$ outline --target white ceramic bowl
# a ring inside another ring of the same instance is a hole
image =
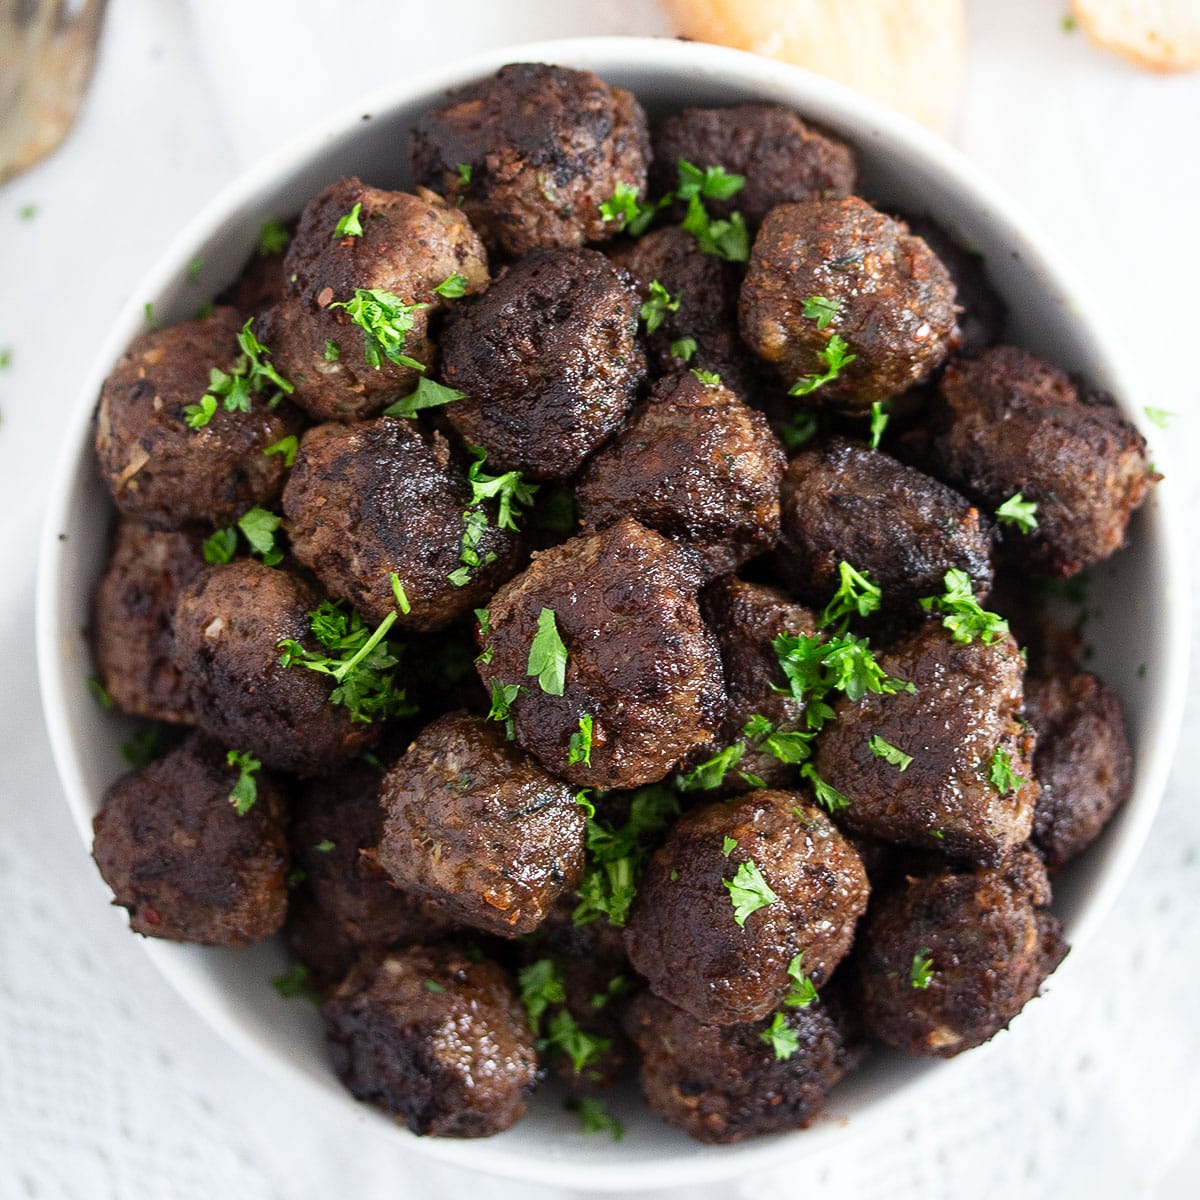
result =
[[[196,300],[186,281],[187,264],[200,254],[210,279],[233,279],[266,219],[293,214],[324,184],[351,172],[385,188],[408,186],[407,131],[421,112],[439,101],[446,89],[476,80],[510,61],[541,61],[588,69],[636,93],[651,114],[684,106],[762,100],[784,103],[848,140],[858,151],[866,193],[884,206],[932,216],[981,254],[1012,315],[1008,337],[1112,393],[1132,420],[1143,423],[1138,377],[1124,366],[1093,305],[1010,205],[944,141],[844,87],[769,60],[705,45],[653,39],[581,39],[510,47],[425,73],[377,92],[243,174],[179,235],[121,313],[64,433],[64,454],[53,489],[41,553],[37,615],[41,690],[58,769],[81,836],[90,848],[92,818],[105,787],[126,769],[119,753],[122,721],[99,711],[84,686],[93,666],[84,632],[92,590],[103,568],[112,507],[92,468],[91,415],[101,383],[127,344],[141,329],[147,300],[165,322],[188,317]],[[1134,797],[1083,860],[1057,878],[1055,908],[1077,944],[1106,911],[1143,842],[1163,789],[1182,709],[1186,666],[1176,648],[1187,645],[1184,557],[1169,525],[1161,491],[1132,522],[1130,547],[1092,573],[1088,634],[1096,652],[1091,664],[1123,697],[1136,760]],[[715,1180],[825,1145],[894,1118],[915,1085],[932,1086],[986,1052],[979,1049],[947,1065],[878,1054],[833,1093],[829,1118],[807,1131],[719,1147],[700,1147],[644,1109],[632,1091],[615,1102],[628,1131],[622,1142],[584,1134],[553,1091],[535,1097],[530,1116],[499,1138],[469,1142],[416,1138],[372,1110],[369,1123],[404,1149],[501,1175],[613,1191]],[[141,945],[186,1001],[229,1041],[279,1074],[283,1083],[349,1109],[354,1103],[330,1071],[316,1013],[307,1003],[281,1000],[267,982],[284,967],[283,950],[273,944],[234,953],[144,939]],[[80,870],[94,869],[81,853]]]

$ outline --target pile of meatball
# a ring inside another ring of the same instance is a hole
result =
[[[635,97],[587,72],[521,63],[450,94],[411,131],[412,193],[335,179],[299,215],[285,253],[257,255],[211,313],[141,335],[104,383],[94,422],[98,469],[120,511],[108,567],[95,595],[92,631],[99,681],[120,710],[177,732],[165,753],[112,784],[95,819],[94,860],[137,933],[235,948],[284,934],[296,965],[287,979],[319,1001],[333,1064],[349,1091],[424,1134],[477,1138],[509,1128],[544,1078],[561,1077],[578,1106],[635,1072],[651,1109],[705,1143],[806,1126],[874,1043],[945,1058],[991,1039],[1032,999],[1068,949],[1050,905],[1053,874],[1085,849],[1130,793],[1132,765],[1118,697],[1081,664],[1078,641],[1045,620],[1045,590],[1114,553],[1155,480],[1143,440],[1108,398],[1001,337],[1006,316],[979,260],[919,213],[902,220],[858,195],[855,151],[777,105],[684,110],[650,123]],[[289,657],[283,647],[332,656],[313,630],[331,612],[368,630],[389,622],[385,669],[406,703],[376,720],[347,705],[340,678]],[[868,648],[887,686],[806,692],[786,670],[790,648],[819,654],[839,640]],[[355,316],[363,292],[403,305],[390,333]],[[956,586],[993,624],[964,638],[946,594]],[[849,576],[878,599],[832,618],[828,608]],[[274,553],[234,532],[251,509],[273,524]],[[247,371],[246,329],[286,389]],[[226,405],[230,379],[247,382],[241,406]],[[1019,494],[1026,520],[997,516]]]

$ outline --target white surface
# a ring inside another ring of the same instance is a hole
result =
[[[460,2],[442,18],[411,4],[295,4],[291,35],[278,9],[243,3],[221,33],[215,17],[234,10],[208,1],[199,39],[226,90],[218,121],[185,19],[176,7],[147,0],[116,0],[94,95],[77,134],[55,160],[0,192],[0,347],[13,346],[14,368],[0,374],[0,490],[6,570],[0,578],[4,755],[0,783],[0,1196],[464,1196],[480,1182],[406,1159],[356,1121],[298,1104],[236,1056],[184,1010],[137,950],[82,853],[61,804],[32,694],[31,556],[56,428],[119,302],[173,233],[241,163],[310,116],[405,68],[406,47],[420,43],[422,62],[524,37],[577,32],[657,32],[654,13],[636,4],[500,6]],[[965,1082],[920,1099],[895,1134],[838,1158],[806,1162],[802,1178],[832,1196],[1150,1196],[1157,1175],[1170,1171],[1163,1200],[1195,1194],[1192,1176],[1170,1165],[1194,1134],[1200,1047],[1192,1028],[1200,946],[1194,918],[1200,826],[1187,769],[1179,770],[1147,852],[1109,923],[1054,990]],[[1195,479],[1197,382],[1188,364],[1200,254],[1192,227],[1200,170],[1195,153],[1181,153],[1200,116],[1200,79],[1159,80],[1137,74],[1064,35],[1044,3],[977,4],[971,81],[962,139],[966,152],[1022,198],[1109,303],[1162,406],[1186,413],[1156,452],[1165,470]],[[796,1181],[781,1170],[778,1183],[749,1178],[720,1194],[769,1195]],[[1200,714],[1192,706],[1185,749],[1200,737]],[[537,1189],[488,1186],[487,1195],[537,1195]],[[15,218],[24,203],[40,205],[32,223]]]

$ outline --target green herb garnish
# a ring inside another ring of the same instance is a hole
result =
[[[361,238],[363,234],[363,228],[360,220],[361,202],[356,202],[350,212],[340,217],[335,227],[333,238]]]
[[[563,696],[568,655],[567,649],[558,632],[555,610],[543,606],[539,614],[536,632],[530,647],[527,666],[527,674],[536,677],[541,690],[548,695]]]
[[[920,600],[921,607],[927,611],[943,614],[943,625],[951,631],[956,641],[967,645],[977,637],[987,646],[1005,637],[1009,631],[1008,623],[997,614],[983,609],[974,598],[970,577],[960,569],[948,570],[943,579],[945,591],[941,597],[925,597]]]
[[[424,303],[408,304],[400,297],[383,289],[363,289],[359,288],[350,302],[334,302],[328,307],[344,309],[352,321],[363,331],[365,360],[370,367],[380,369],[384,356],[397,365],[420,371],[425,371],[425,365],[403,352],[407,335],[414,327],[416,313],[428,307]]]
[[[877,450],[890,418],[886,411],[882,402],[874,401],[871,408],[869,448],[873,450]]]
[[[998,523],[1014,525],[1021,533],[1029,533],[1038,528],[1036,513],[1038,506],[1037,502],[1024,500],[1022,493],[1018,491],[998,507],[995,513]]]
[[[672,342],[670,346],[670,353],[673,357],[681,360],[686,363],[690,361],[697,349],[697,340],[691,337],[685,337]]]
[[[759,1034],[760,1040],[771,1047],[778,1061],[787,1061],[799,1050],[799,1034],[787,1025],[783,1012],[777,1012],[769,1026]]]
[[[811,296],[804,301],[802,308],[803,316],[807,319],[814,320],[819,331],[824,331],[840,310],[842,301],[828,299],[820,296]]]
[[[421,376],[414,391],[383,410],[382,415],[391,417],[414,418],[420,410],[435,408],[449,404],[464,398],[465,393],[439,383],[425,376]]]
[[[733,879],[723,881],[729,892],[735,920],[739,927],[744,927],[746,919],[756,911],[775,902],[778,898],[763,877],[759,868],[752,858],[739,864]]]
[[[624,1125],[609,1114],[602,1100],[595,1096],[570,1097],[566,1103],[567,1110],[578,1113],[581,1120],[583,1131],[588,1134],[608,1132],[614,1141],[620,1141],[624,1134]]]
[[[989,766],[989,780],[1002,797],[1014,793],[1030,781],[1014,772],[1011,758],[1007,751],[998,745],[994,750]]]
[[[868,746],[872,754],[877,757],[882,758],[887,762],[898,767],[902,774],[912,762],[913,757],[886,741],[879,734],[872,734],[868,741]]]
[[[807,1008],[818,999],[818,994],[815,986],[810,978],[804,974],[802,968],[803,952],[799,952],[790,960],[787,970],[789,981],[789,989],[784,998],[784,1004],[791,1007]]]
[[[291,468],[294,464],[298,449],[299,439],[294,435],[288,435],[262,450],[265,456],[282,455],[285,468]]]
[[[269,360],[271,351],[257,339],[252,329],[254,318],[250,317],[236,337],[241,353],[228,373],[216,368],[210,368],[210,383],[207,391],[198,404],[184,406],[185,422],[193,429],[205,427],[216,411],[218,401],[228,412],[249,412],[255,395],[263,399],[268,407],[275,407],[284,396],[294,393],[294,385],[279,374]]]
[[[279,220],[271,219],[266,222],[260,231],[258,243],[258,253],[262,258],[270,257],[283,253],[290,241],[291,236],[286,227]]]
[[[668,313],[677,312],[681,303],[682,293],[671,296],[665,286],[655,278],[649,285],[649,296],[640,308],[640,318],[645,324],[647,333],[653,333],[661,326]]]
[[[228,797],[238,816],[244,816],[257,801],[257,785],[254,775],[261,767],[261,761],[247,751],[229,750],[226,756],[228,765],[238,767],[239,775]]]
[[[922,946],[913,958],[909,975],[910,986],[921,990],[928,988],[936,972],[931,965],[930,948]]]
[[[433,292],[446,299],[458,299],[467,293],[468,281],[464,275],[456,273],[451,275],[441,283],[435,286]]]
[[[265,566],[274,566],[283,560],[284,552],[277,542],[276,534],[282,522],[282,518],[258,506],[254,506],[239,518],[237,525],[250,547],[252,553],[260,558]]]
[[[839,566],[839,587],[822,613],[821,623],[823,627],[846,621],[853,615],[864,619],[880,609],[882,595],[880,587],[846,561],[840,561]]]
[[[303,998],[315,1004],[321,1003],[321,995],[310,985],[308,968],[303,963],[294,963],[284,975],[272,979],[272,985],[281,997],[286,999],[295,998]]]
[[[238,541],[237,530],[231,526],[217,530],[203,541],[201,549],[205,561],[210,564],[225,564],[232,561],[236,553]]]
[[[568,765],[583,763],[585,767],[590,767],[590,758],[592,746],[593,724],[593,718],[591,714],[583,714],[579,719],[579,725],[578,732],[571,735],[568,754]]]
[[[818,357],[825,366],[824,372],[805,375],[795,382],[789,390],[788,394],[794,396],[808,395],[837,378],[844,367],[857,359],[856,355],[848,353],[848,345],[836,332],[828,340],[824,348],[818,352]]]

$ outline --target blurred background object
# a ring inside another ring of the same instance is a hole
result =
[[[0,184],[20,173],[55,150],[72,127],[91,78],[99,33],[107,0],[0,0]]]
[[[1200,0],[1072,0],[1073,15],[1096,43],[1123,56],[1137,65],[1158,72],[1188,71],[1200,68]]]

